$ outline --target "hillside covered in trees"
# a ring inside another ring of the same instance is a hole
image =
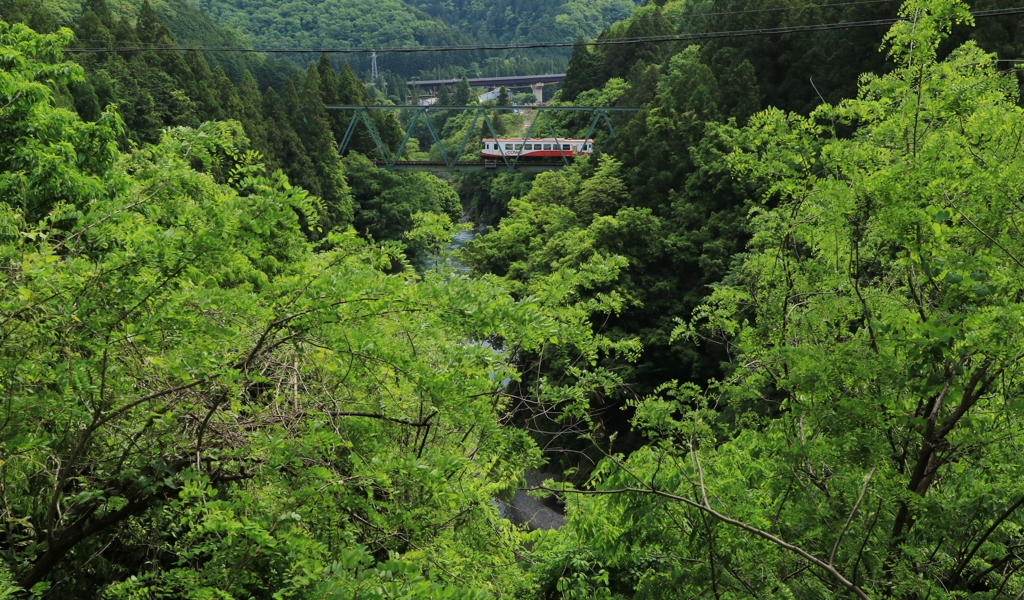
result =
[[[530,43],[591,38],[611,24],[628,16],[635,6],[634,0],[519,0],[496,2],[477,2],[434,0],[307,0],[284,3],[261,0],[200,0],[199,5],[219,23],[240,31],[256,47],[324,48],[371,48],[435,46],[463,46]],[[389,54],[381,58],[380,65],[384,72],[408,79],[421,74],[433,79],[439,73],[445,76],[491,76],[563,72],[568,53],[557,48],[539,52],[490,52],[476,51],[441,53]],[[354,55],[346,57],[359,74],[369,74],[369,56]]]
[[[114,105],[123,127],[117,139],[121,149],[158,142],[166,127],[196,127],[207,121],[235,120],[242,125],[251,148],[271,172],[279,170],[293,183],[312,193],[323,204],[316,238],[332,228],[351,226],[377,240],[398,240],[412,225],[412,214],[422,211],[442,212],[457,222],[462,212],[454,191],[427,174],[394,175],[370,168],[350,187],[337,147],[352,116],[325,110],[327,104],[371,104],[371,93],[347,66],[336,72],[324,56],[303,70],[286,63],[251,59],[234,65],[241,70],[229,76],[230,64],[211,66],[200,52],[175,53],[144,51],[140,52],[74,55],[87,76],[55,86],[57,104],[74,109],[84,121],[99,121],[106,107]],[[136,17],[102,0],[87,0],[71,23],[78,46],[175,44],[177,40],[166,21],[147,0],[142,1]],[[0,15],[55,31],[60,20],[45,4],[31,0],[1,0]],[[374,115],[384,141],[396,146],[402,135],[397,122],[382,115]],[[374,152],[373,141],[364,129],[353,140],[353,149],[367,153]],[[381,207],[378,194],[391,189],[390,202]],[[363,169],[362,158],[353,155],[353,168]],[[209,23],[213,31],[224,31]]]
[[[180,51],[74,52],[83,48],[166,45],[204,39],[239,40],[212,5],[0,0],[0,560],[0,598],[674,599],[679,598],[1015,599],[1024,595],[1024,476],[1019,445],[1024,436],[1024,233],[1024,112],[1015,60],[1024,55],[1020,14],[971,14],[1009,6],[930,0],[789,3],[654,1],[635,9],[611,3],[376,3],[393,13],[385,27],[340,10],[338,22],[378,34],[433,24],[464,30],[480,20],[499,41],[525,39],[553,17],[571,29],[542,35],[594,35],[610,44],[575,46],[556,104],[641,107],[612,117],[618,135],[598,132],[595,155],[542,175],[391,173],[373,166],[374,143],[362,125],[345,156],[336,147],[352,117],[325,106],[383,101],[350,67],[317,55],[308,63]],[[642,44],[628,38],[897,18],[895,25]],[[556,530],[512,524],[506,508],[528,483],[567,518]],[[244,12],[284,36],[326,21],[301,2]],[[448,147],[462,143],[472,115],[435,110],[430,119]],[[453,257],[448,250],[464,213],[491,226]],[[393,152],[410,123],[376,111],[370,119]],[[515,136],[532,116],[523,111],[495,119],[502,131]],[[553,118],[559,135],[577,135],[587,123],[568,113]],[[409,158],[435,155],[421,132],[413,130]],[[562,482],[525,476],[545,464]],[[467,83],[452,93],[473,103]]]

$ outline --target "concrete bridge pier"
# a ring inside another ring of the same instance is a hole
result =
[[[535,83],[530,86],[536,99],[536,102],[538,105],[543,103],[543,89],[546,83]]]

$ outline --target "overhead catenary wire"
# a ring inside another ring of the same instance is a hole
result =
[[[598,39],[586,41],[543,42],[516,44],[500,44],[351,48],[326,47],[314,48],[257,48],[235,47],[185,47],[174,45],[123,46],[104,48],[66,48],[65,53],[110,53],[156,51],[181,51],[286,54],[292,53],[323,54],[363,54],[376,52],[380,54],[397,54],[443,52],[488,51],[509,51],[548,48],[564,48],[578,46],[600,46],[657,43],[778,35],[794,33],[887,26],[900,22],[901,18],[886,18],[873,20],[815,24],[739,30],[707,32],[626,38]],[[1024,13],[1024,6],[971,12],[973,18],[980,18],[1011,15]]]
[[[788,6],[730,11],[701,12],[673,15],[673,19],[663,18],[668,21],[694,20],[703,18],[789,11],[796,12],[817,9],[900,2],[904,0],[852,0],[852,1],[821,4],[810,4],[798,6]],[[564,27],[564,25],[520,25],[516,26],[472,29],[442,29],[420,31],[417,35],[428,36],[470,34],[504,31],[530,31],[544,29],[555,29]],[[647,22],[657,20],[653,17],[640,17],[634,16],[627,19],[630,23]],[[82,38],[77,38],[77,41],[104,41],[99,39]],[[588,21],[587,25],[598,25]]]

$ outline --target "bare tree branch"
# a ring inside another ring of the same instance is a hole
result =
[[[815,557],[804,550],[756,527],[726,516],[709,507],[684,497],[654,489],[645,489],[628,487],[612,490],[571,490],[551,488],[542,486],[534,489],[560,493],[570,493],[588,495],[608,495],[634,493],[653,495],[679,502],[700,510],[720,521],[762,538],[782,548],[798,555],[825,571],[843,586],[862,600],[870,600],[869,596],[858,586],[848,580],[830,564]]]

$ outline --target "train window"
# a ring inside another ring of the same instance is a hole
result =
[[[567,144],[563,144],[565,145],[562,145],[562,150],[571,150],[571,146]]]
[[[543,147],[544,150],[551,150],[551,144],[544,144]]]
[[[525,144],[524,147],[525,150],[531,150],[533,149],[533,145],[531,144]]]
[[[514,147],[515,150],[520,150],[521,146],[521,144],[515,144]]]

